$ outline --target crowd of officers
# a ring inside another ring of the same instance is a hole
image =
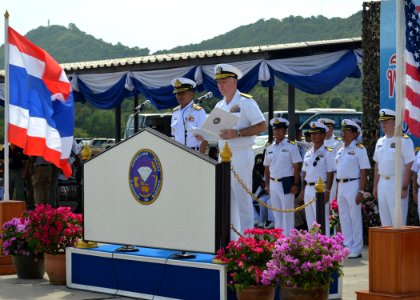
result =
[[[276,116],[269,122],[273,129],[274,142],[266,148],[265,154],[254,161],[252,146],[255,142],[255,136],[266,129],[266,122],[257,104],[250,95],[244,94],[237,90],[237,81],[243,76],[239,68],[226,64],[218,64],[214,70],[214,78],[223,97],[215,106],[240,117],[233,129],[221,130],[218,145],[221,150],[226,142],[232,151],[232,165],[234,171],[250,190],[251,190],[253,169],[263,171],[263,186],[254,183],[254,190],[262,201],[282,210],[294,210],[296,197],[307,203],[315,197],[315,184],[320,177],[326,186],[325,195],[326,228],[329,228],[329,204],[332,199],[337,199],[342,233],[344,237],[344,245],[350,249],[349,259],[361,257],[363,242],[363,230],[361,204],[364,199],[370,196],[370,192],[366,190],[368,172],[371,167],[366,149],[362,143],[362,133],[360,120],[344,119],[341,124],[341,138],[334,135],[334,120],[323,118],[310,123],[310,130],[305,133],[306,140],[291,141],[286,138],[289,120]],[[411,178],[413,178],[414,201],[418,204],[418,190],[420,182],[420,153],[415,157],[413,141],[406,135],[402,135],[401,170],[395,172],[395,111],[381,108],[379,120],[384,134],[377,142],[373,158],[374,162],[374,179],[373,196],[378,202],[379,212],[382,226],[391,226],[395,224],[394,215],[394,201],[395,175],[400,172],[402,176],[401,195],[403,226],[406,222],[408,207],[408,192]],[[177,78],[171,81],[180,106],[174,109],[171,127],[175,140],[204,154],[207,143],[201,136],[191,134],[189,129],[201,127],[205,120],[205,110],[193,103],[196,84],[193,80],[185,78]],[[255,225],[252,196],[240,184],[233,173],[231,177],[231,222],[237,231],[242,233]],[[260,205],[260,218],[257,223],[272,215],[274,227],[283,229],[286,236],[294,226],[294,213],[285,213],[274,211],[267,213],[267,207]],[[304,209],[308,228],[312,227],[316,219],[315,202]],[[232,230],[231,239],[238,239],[236,233]]]

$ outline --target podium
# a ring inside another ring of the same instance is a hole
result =
[[[0,232],[2,231],[1,228],[4,223],[10,220],[15,217],[20,217],[25,209],[25,201],[20,201],[11,200],[9,201],[0,201]],[[11,255],[5,256],[1,251],[0,256],[0,275],[4,275],[15,274],[15,270],[13,264]],[[0,240],[0,244],[2,244],[2,240]]]
[[[377,227],[369,229],[369,291],[357,291],[357,300],[388,300],[393,299],[416,300],[420,300],[420,227],[405,226],[400,229],[396,229],[391,227]]]

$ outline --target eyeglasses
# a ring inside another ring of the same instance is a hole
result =
[[[320,159],[319,155],[318,157],[316,157],[313,163],[313,167],[316,167],[317,165],[317,163]]]

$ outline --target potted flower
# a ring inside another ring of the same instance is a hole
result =
[[[38,279],[43,278],[45,272],[44,267],[44,258],[43,249],[31,235],[29,232],[29,221],[26,217],[16,218],[16,217],[6,222],[2,225],[2,233],[0,237],[3,241],[2,250],[5,255],[12,255],[13,262],[15,267],[16,273],[19,278],[28,279]]]
[[[231,278],[228,283],[229,287],[236,290],[237,298],[240,299],[249,293],[255,294],[252,299],[274,299],[274,287],[268,287],[263,285],[261,281],[263,272],[266,268],[267,262],[271,259],[274,246],[276,240],[282,237],[282,229],[255,229],[246,229],[243,235],[239,235],[239,239],[230,241],[226,247],[219,250],[217,253],[216,259],[221,261],[227,264],[227,270]],[[268,298],[259,298],[255,295],[268,293]]]
[[[54,208],[49,205],[45,205],[41,204],[36,206],[34,210],[28,212],[30,233],[40,244],[44,250],[45,256],[45,268],[50,280],[51,284],[65,284],[66,280],[65,273],[65,248],[74,246],[78,239],[82,237],[82,215],[71,212],[70,207],[62,207]]]
[[[262,276],[262,282],[267,285],[276,284],[280,285],[280,299],[328,299],[328,294],[329,286],[333,274],[338,272],[338,276],[342,276],[342,266],[343,260],[349,255],[349,249],[343,246],[343,235],[340,233],[332,237],[328,237],[320,233],[320,225],[314,222],[313,227],[308,231],[299,231],[295,229],[291,231],[290,236],[281,238],[276,242],[272,259],[268,262],[267,267]]]

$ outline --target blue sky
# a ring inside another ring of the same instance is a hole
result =
[[[306,17],[321,15],[328,17],[347,17],[362,9],[363,0],[259,0],[214,0],[210,1],[190,0],[179,1],[163,0],[144,1],[128,0],[109,1],[97,0],[36,0],[1,0],[0,7],[2,14],[7,9],[10,15],[9,25],[22,34],[41,26],[47,26],[49,20],[51,25],[62,25],[67,27],[69,23],[74,23],[81,30],[112,44],[120,43],[132,47],[137,46],[141,48],[148,47],[152,52],[162,49],[169,49],[177,46],[200,42],[225,33],[242,25],[253,23],[260,19],[283,18],[292,15],[298,15]],[[4,43],[4,30],[1,30],[1,43]]]

